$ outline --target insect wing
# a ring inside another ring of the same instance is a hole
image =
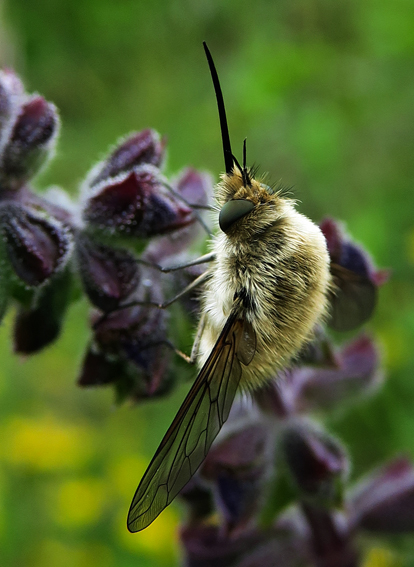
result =
[[[377,298],[377,291],[375,285],[370,281],[368,277],[358,274],[332,262],[331,270],[336,288],[331,298],[331,316],[329,322],[330,328],[337,331],[349,331],[355,329],[369,319],[375,307]]]
[[[241,363],[245,365],[249,364],[254,355],[256,344],[256,337],[253,329],[248,322],[239,318],[239,311],[235,305],[213,349],[155,454],[137,489],[130,507],[127,523],[129,531],[136,532],[146,528],[171,502],[192,477],[205,458],[213,441],[228,417],[242,373]]]

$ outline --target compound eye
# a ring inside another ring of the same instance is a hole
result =
[[[247,214],[253,209],[255,205],[251,201],[243,199],[238,199],[234,200],[231,200],[224,204],[219,214],[219,225],[221,229],[224,233],[227,233],[233,224]]]

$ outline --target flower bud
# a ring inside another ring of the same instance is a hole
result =
[[[269,535],[266,541],[262,542],[258,545],[253,545],[233,567],[310,567],[308,551],[303,541],[302,542],[296,534],[294,538],[292,534],[283,531],[273,530],[273,534]]]
[[[164,157],[164,150],[165,142],[160,140],[160,135],[155,131],[148,128],[130,136],[118,145],[111,155],[96,167],[91,174],[92,180],[88,183],[93,186],[100,182],[127,172],[135,168],[144,164],[150,164],[159,168]]]
[[[166,312],[151,306],[131,305],[130,307],[120,308],[96,321],[94,325],[94,341],[99,352],[111,357],[111,362],[118,360],[125,362],[127,371],[115,382],[119,399],[130,398],[134,400],[161,395],[167,392],[172,386],[172,376],[169,370],[169,364],[171,357],[171,348],[168,347],[166,322],[167,316]],[[159,273],[151,270],[152,279],[143,267],[142,276],[138,286],[129,300],[133,303],[134,299],[140,298],[141,301],[161,302],[163,297],[159,280]]]
[[[199,236],[202,229],[201,222],[205,222],[204,220],[205,212],[193,210],[192,215],[194,222],[190,223],[184,228],[157,240],[150,242],[146,250],[153,262],[162,264],[164,260],[168,259],[185,251],[188,251],[192,244]],[[171,185],[175,193],[183,197],[185,201],[180,201],[179,197],[175,197],[178,203],[187,203],[198,206],[206,206],[209,202],[212,196],[213,186],[211,178],[208,174],[202,173],[187,167]]]
[[[186,525],[194,525],[205,520],[214,513],[214,504],[211,491],[205,486],[198,474],[195,474],[179,493],[179,497],[185,504],[188,512]]]
[[[217,443],[213,446],[202,466],[201,476],[214,482],[214,492],[218,507],[222,513],[225,520],[227,529],[233,532],[243,530],[252,520],[263,503],[263,490],[270,473],[273,469],[273,461],[272,463],[274,439],[267,422],[257,423],[242,422],[240,428]]]
[[[317,429],[308,422],[293,421],[284,428],[282,439],[282,447],[285,459],[295,483],[303,498],[315,501],[322,505],[336,505],[341,496],[342,482],[348,471],[348,460],[344,450],[335,439],[323,431]]]
[[[13,71],[7,69],[5,70],[0,70],[0,136],[3,137],[4,129],[14,113],[19,99],[24,94],[24,87],[17,75],[15,75]],[[4,138],[1,142],[3,143],[4,145]]]
[[[3,150],[2,171],[3,183],[9,188],[16,189],[26,180],[35,174],[43,163],[50,150],[58,128],[58,118],[55,106],[39,96],[35,96],[23,105],[12,128],[9,139]]]
[[[352,491],[350,497],[351,525],[355,528],[361,528],[375,533],[398,534],[414,532],[414,465],[406,458],[398,458],[379,468],[358,484]]]
[[[87,351],[84,357],[80,374],[78,378],[77,384],[82,387],[102,386],[116,382],[121,379],[123,375],[126,371],[125,364],[121,361],[119,357],[108,355],[101,351],[92,344]]]
[[[286,374],[281,382],[279,389],[287,400],[289,400],[291,409],[297,412],[311,411],[317,409],[325,409],[334,408],[347,401],[373,390],[382,382],[383,374],[379,367],[379,355],[375,344],[367,335],[361,335],[350,343],[341,348],[339,352],[335,353],[335,365],[327,368],[322,368],[307,366],[294,368]]]
[[[122,353],[133,365],[139,373],[140,378],[136,385],[135,389],[131,394],[133,398],[138,399],[162,394],[169,390],[171,385],[169,371],[169,366],[171,359],[171,349],[166,346],[167,338],[167,330],[166,326],[167,312],[152,307],[148,308],[135,309],[136,314],[132,317],[130,326],[124,329],[119,336],[119,346]]]
[[[167,233],[186,226],[194,221],[191,209],[175,202],[166,194],[158,180],[156,172],[149,166],[131,172],[127,175],[101,185],[87,203],[84,212],[85,221],[96,228],[143,238]]]
[[[30,286],[38,286],[47,280],[59,270],[67,261],[71,248],[71,240],[69,232],[59,223],[51,218],[47,219],[35,212],[12,203],[7,203],[0,207],[0,228],[6,247],[7,254],[13,268],[19,278],[26,284]]]
[[[33,304],[30,308],[19,308],[14,324],[14,352],[28,355],[39,351],[53,342],[59,335],[62,327],[65,314],[70,301],[72,286],[72,278],[69,270],[65,270],[51,281],[48,285],[42,287],[37,294],[34,295]]]
[[[211,177],[208,173],[202,173],[192,168],[185,168],[180,174],[177,179],[173,182],[173,186],[178,193],[189,203],[201,207],[205,207],[209,205],[213,198],[213,183]]]
[[[114,309],[127,298],[137,285],[139,276],[138,265],[132,253],[124,249],[110,247],[96,242],[83,233],[76,239],[76,252],[79,271],[85,291],[93,304],[103,311],[109,311]]]
[[[329,254],[332,261],[339,262],[342,250],[343,236],[343,231],[340,227],[339,223],[334,220],[330,218],[326,218],[320,223],[320,228],[325,237]]]
[[[189,526],[181,531],[181,540],[183,544],[186,556],[185,565],[188,567],[227,567],[232,566],[236,567],[241,559],[251,552],[251,550],[259,547],[269,540],[269,534],[262,534],[255,531],[241,537],[237,537],[232,538],[224,537],[219,527],[210,525]]]
[[[319,506],[315,506],[309,503],[302,503],[301,508],[308,525],[310,531],[308,544],[311,558],[310,564],[319,567],[359,567],[361,563],[358,554],[354,548],[351,534],[344,515],[335,510],[329,510]]]

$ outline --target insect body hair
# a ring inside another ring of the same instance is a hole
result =
[[[199,365],[203,364],[212,348],[231,310],[235,297],[242,297],[243,307],[239,318],[246,318],[253,327],[257,338],[256,353],[251,363],[244,369],[241,384],[243,389],[254,389],[273,377],[277,371],[289,364],[300,349],[312,338],[315,327],[327,317],[327,296],[331,283],[329,268],[329,257],[324,236],[316,225],[296,210],[294,202],[268,190],[266,186],[252,178],[250,186],[244,186],[240,173],[236,170],[234,175],[225,175],[217,188],[217,197],[220,204],[232,199],[251,200],[254,206],[250,212],[241,218],[225,233],[218,233],[212,244],[216,259],[210,270],[210,277],[205,287],[202,304],[205,315],[199,353]]]

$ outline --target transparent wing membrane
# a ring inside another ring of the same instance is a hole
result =
[[[205,458],[211,445],[227,418],[238,387],[242,372],[242,364],[246,365],[250,363],[255,351],[256,340],[254,331],[250,324],[240,318],[239,304],[237,301],[213,349],[155,454],[136,491],[129,511],[127,523],[131,532],[139,531],[147,527],[171,502],[192,477]]]
[[[332,262],[331,270],[336,288],[330,299],[331,307],[331,311],[329,325],[332,329],[343,332],[353,330],[369,319],[372,314],[376,304],[377,296],[376,286],[371,282],[367,276],[360,275]]]

